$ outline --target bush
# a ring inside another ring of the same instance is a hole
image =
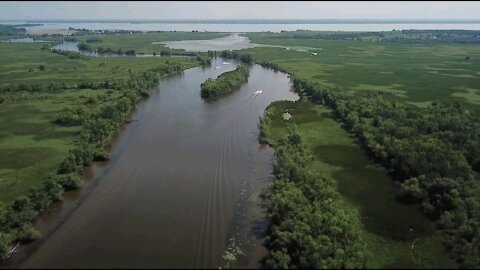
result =
[[[110,159],[110,154],[104,149],[98,149],[94,154],[94,161],[105,161]]]
[[[8,257],[10,250],[10,246],[12,241],[10,235],[6,233],[1,233],[0,236],[0,261],[5,261]]]
[[[41,233],[37,230],[30,224],[25,224],[18,230],[16,239],[17,241],[21,241],[23,243],[27,243],[40,239],[41,235]]]
[[[56,180],[63,188],[66,191],[79,189],[82,185],[82,181],[80,179],[78,175],[73,174],[69,174],[67,175],[58,175]]]

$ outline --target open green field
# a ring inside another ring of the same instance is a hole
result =
[[[310,47],[310,51],[302,52],[280,48],[259,47],[243,51],[253,54],[256,59],[275,63],[292,72],[299,78],[308,79],[322,84],[327,87],[337,87],[352,91],[359,91],[378,90],[393,93],[403,100],[420,104],[438,98],[446,97],[463,101],[473,106],[479,105],[480,96],[480,49],[477,45],[451,44],[447,45],[443,44],[418,45],[414,44],[395,44],[368,42],[283,38],[279,34],[267,33],[247,33],[253,43],[287,46],[299,46]]]
[[[3,95],[7,101],[0,105],[0,150],[0,201],[7,202],[24,193],[31,187],[36,185],[47,174],[54,171],[65,157],[68,152],[73,146],[74,138],[80,127],[62,127],[53,123],[54,115],[65,108],[82,104],[89,97],[97,98],[103,95],[109,96],[105,90],[66,90],[58,93],[15,95]]]
[[[163,63],[169,59],[170,62],[180,62],[191,66],[196,65],[196,60],[188,58],[140,58],[122,57],[102,58],[70,59],[62,55],[52,53],[48,50],[42,50],[40,44],[4,44],[0,43],[0,53],[2,57],[0,60],[0,86],[10,84],[16,84],[21,83],[28,84],[39,83],[44,84],[52,82],[57,83],[70,83],[92,81],[112,80],[124,78],[132,72],[139,72]],[[45,67],[44,72],[39,69],[40,65]]]
[[[41,181],[46,174],[54,171],[66,156],[69,150],[73,148],[79,126],[67,127],[54,124],[55,114],[68,107],[84,106],[88,98],[93,98],[102,102],[89,106],[89,110],[95,111],[100,105],[108,105],[109,101],[115,99],[119,93],[105,89],[64,89],[59,91],[26,92],[6,93],[0,94],[0,122],[0,201],[7,202],[24,193]],[[55,54],[47,50],[42,50],[40,44],[0,44],[0,85],[33,84],[65,83],[69,85],[81,82],[91,82],[127,78],[132,73],[136,73],[161,65],[165,65],[168,60],[171,64],[179,63],[185,68],[192,67],[199,64],[193,59],[187,58],[131,58],[126,57],[104,58],[70,59],[62,55]],[[40,65],[45,67],[44,71],[38,70]]]
[[[359,218],[363,227],[362,233],[366,241],[370,254],[367,267],[372,268],[448,268],[456,267],[444,252],[440,237],[435,233],[435,225],[423,216],[417,206],[399,204],[394,197],[396,189],[392,180],[384,169],[375,165],[366,156],[356,143],[354,138],[343,129],[339,123],[332,119],[330,110],[322,106],[303,100],[295,102],[283,101],[273,103],[266,112],[266,136],[270,144],[275,145],[279,139],[287,135],[288,127],[295,126],[303,141],[312,151],[315,156],[315,167],[320,175],[334,179],[337,184],[339,192],[351,208],[359,212]],[[287,110],[293,117],[289,120],[284,120],[282,114]],[[414,243],[413,250],[410,246]]]

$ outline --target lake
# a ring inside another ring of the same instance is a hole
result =
[[[159,31],[198,31],[221,32],[258,32],[269,31],[273,32],[302,30],[323,31],[390,31],[394,29],[398,30],[413,29],[425,30],[426,29],[449,30],[453,29],[472,30],[480,30],[480,23],[476,22],[470,23],[454,23],[450,22],[440,23],[345,23],[304,23],[300,24],[290,23],[283,24],[275,23],[184,23],[130,22],[40,22],[44,25],[38,26],[25,27],[28,34],[70,34],[74,31],[68,29],[71,27],[78,29],[101,30]],[[18,22],[1,22],[1,24],[22,24],[26,21],[20,21]],[[34,20],[28,23],[36,23]]]

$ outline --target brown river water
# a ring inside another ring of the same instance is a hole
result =
[[[213,102],[206,102],[200,96],[200,84],[208,78],[214,78],[224,72],[235,69],[236,64],[231,60],[215,59],[210,67],[198,67],[187,70],[182,74],[163,80],[148,99],[140,103],[131,117],[136,120],[126,125],[118,134],[112,147],[112,157],[109,162],[93,165],[87,172],[84,188],[78,191],[67,193],[63,202],[56,203],[49,212],[41,216],[35,225],[43,234],[42,239],[27,246],[23,246],[6,267],[11,268],[216,268],[224,265],[222,257],[226,249],[234,244],[240,247],[245,255],[233,266],[254,268],[259,267],[258,261],[265,251],[261,245],[261,235],[265,228],[265,219],[258,195],[260,191],[271,183],[273,151],[270,147],[258,144],[258,128],[259,118],[270,103],[277,100],[295,100],[299,98],[292,90],[288,75],[254,65],[251,69],[249,80],[240,90]],[[254,95],[256,90],[262,90],[262,94]]]

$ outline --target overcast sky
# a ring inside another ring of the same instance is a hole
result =
[[[395,1],[377,2],[291,2],[287,1],[267,2],[179,2],[173,1],[141,2],[66,2],[48,2],[9,1],[0,3],[0,20],[69,19],[102,19],[106,20],[113,19],[230,19],[480,19],[480,2],[456,2],[452,1],[446,2],[441,1],[437,2],[399,2]]]

